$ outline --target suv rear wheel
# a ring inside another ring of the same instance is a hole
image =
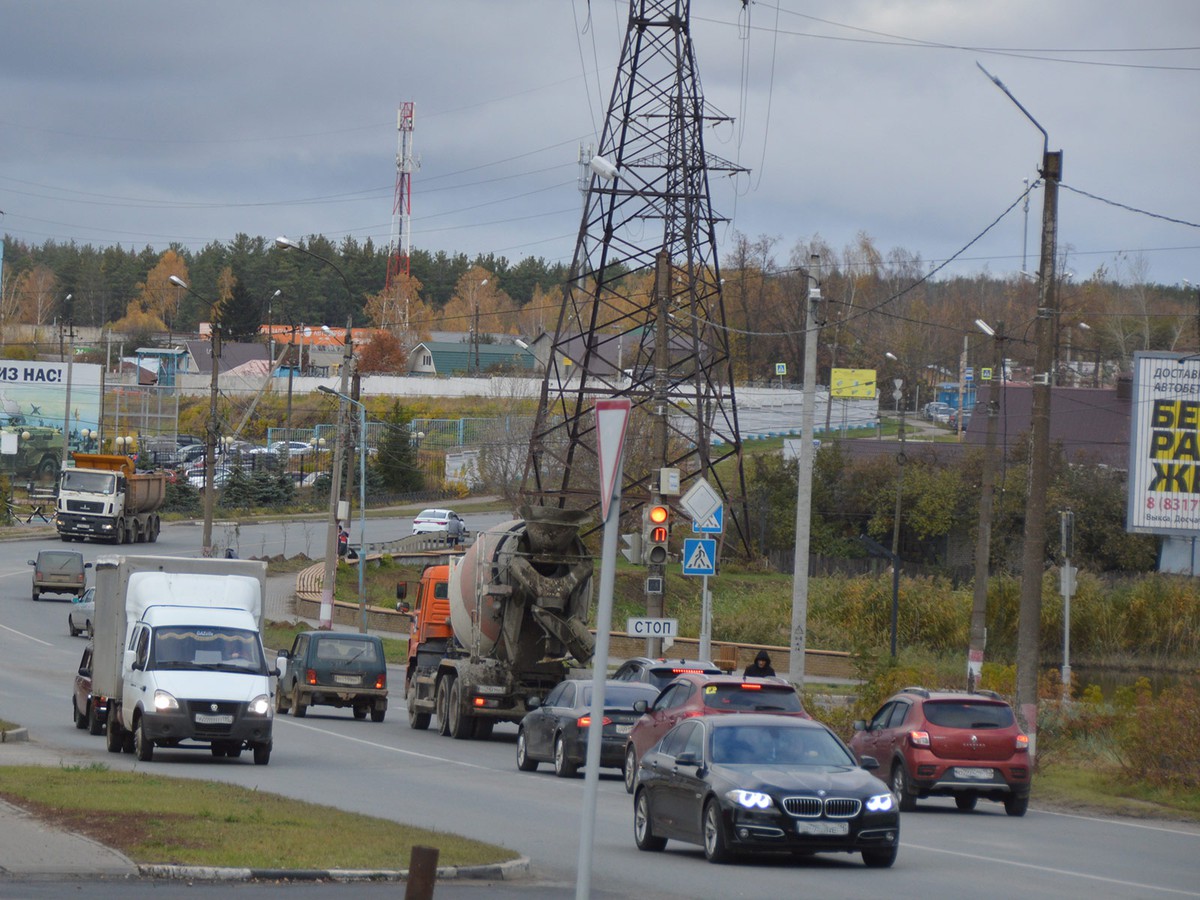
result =
[[[917,803],[915,795],[908,790],[908,780],[903,763],[898,761],[894,764],[891,775],[890,787],[899,799],[900,809],[903,812],[915,811]]]
[[[1021,817],[1025,815],[1028,807],[1028,795],[1020,796],[1010,795],[1005,797],[1004,803],[1006,814],[1013,817]]]

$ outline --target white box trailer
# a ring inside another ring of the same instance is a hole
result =
[[[267,564],[258,561],[140,556],[101,556],[95,564],[96,590],[94,627],[93,692],[110,698],[106,741],[110,752],[134,752],[142,761],[152,760],[155,747],[209,746],[213,755],[237,757],[243,749],[252,749],[256,764],[268,763],[272,747],[273,706],[271,675],[261,642]]]

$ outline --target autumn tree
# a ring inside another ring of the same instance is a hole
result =
[[[378,374],[395,375],[404,373],[407,368],[407,354],[399,339],[391,331],[377,330],[368,342],[364,344],[358,354],[357,370],[362,375]]]
[[[39,325],[45,324],[52,316],[58,297],[58,278],[52,270],[44,265],[37,265],[18,276],[16,286],[17,321]]]
[[[186,291],[169,281],[172,275],[189,284],[188,268],[180,255],[173,250],[166,250],[159,258],[158,262],[147,274],[145,281],[136,285],[137,296],[131,300],[127,310],[127,316],[134,308],[162,324],[161,330],[171,330],[179,327],[177,317],[181,300]]]

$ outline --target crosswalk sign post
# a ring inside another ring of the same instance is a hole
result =
[[[711,595],[708,588],[708,576],[715,575],[717,554],[716,540],[709,538],[690,538],[684,540],[683,557],[683,575],[702,575],[702,598],[701,625],[699,645],[699,657],[706,660],[711,658]]]

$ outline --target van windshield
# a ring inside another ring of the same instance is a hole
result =
[[[267,674],[258,634],[244,629],[185,626],[172,626],[155,629],[147,669],[171,669],[235,671],[251,674]]]
[[[62,489],[71,491],[110,494],[115,490],[115,475],[111,473],[68,469],[64,471],[62,478]]]

